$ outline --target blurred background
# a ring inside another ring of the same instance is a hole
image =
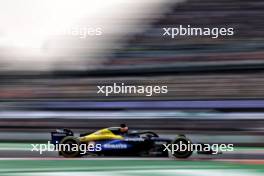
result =
[[[106,1],[74,0],[0,0],[0,138],[3,150],[13,143],[24,143],[49,140],[51,132],[58,128],[69,128],[78,133],[87,132],[110,126],[117,126],[121,123],[126,123],[131,130],[151,130],[166,136],[174,137],[178,134],[188,134],[192,140],[213,143],[233,143],[239,147],[264,147],[264,20],[264,2],[257,0],[139,0],[110,0]],[[135,94],[117,94],[107,97],[97,93],[97,85],[111,85],[115,83],[124,83],[128,85],[161,85],[168,86],[168,93],[149,97]],[[162,36],[164,27],[175,27],[179,25],[188,25],[213,28],[218,27],[234,28],[234,36],[225,36],[214,39],[204,36],[183,36],[170,39]],[[233,157],[246,158],[251,156],[238,154]],[[0,151],[0,157],[12,155]],[[263,151],[262,156],[257,153],[254,157],[264,157]]]

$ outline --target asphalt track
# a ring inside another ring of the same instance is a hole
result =
[[[42,152],[36,151],[33,150],[33,144],[27,143],[0,143],[0,159],[3,158],[61,158],[56,151],[46,151]],[[242,159],[240,160],[251,159],[264,160],[264,148],[262,147],[234,147],[234,151],[224,152],[222,153],[224,154],[210,155],[198,155],[198,154],[194,152],[194,154],[189,158],[192,160],[199,160],[199,159],[203,160],[207,160],[228,159]],[[82,158],[90,158],[95,156],[85,156]]]
[[[253,159],[264,160],[264,150],[261,151],[257,150],[251,151],[247,150],[249,151],[243,151],[229,152],[221,154],[215,155],[199,155],[194,153],[193,156],[190,157],[190,159],[212,160],[217,159]],[[18,150],[10,149],[6,149],[4,150],[0,150],[0,159],[3,158],[63,158],[59,156],[58,156],[57,152],[44,152],[41,154],[38,152],[33,152],[29,150]],[[85,156],[81,158],[93,158],[96,156]],[[151,158],[156,158],[154,157],[148,157]],[[97,157],[95,158],[99,158],[101,157]]]
[[[199,155],[195,154],[188,159],[162,158],[155,158],[151,157],[145,158],[135,157],[131,158],[123,157],[96,157],[86,156],[81,158],[71,159],[59,157],[56,152],[45,152],[41,155],[37,151],[31,152],[30,144],[24,143],[0,143],[0,176],[70,176],[74,175],[79,176],[120,176],[126,175],[131,176],[135,175],[144,176],[170,176],[174,175],[187,176],[205,176],[209,175],[220,176],[263,176],[264,172],[264,148],[238,148],[231,152],[224,153],[220,155]]]
[[[25,159],[12,159],[0,159],[0,175],[3,176],[70,176],[74,175],[79,176],[120,176],[127,175],[131,176],[135,175],[140,176],[170,176],[174,175],[187,176],[205,176],[209,175],[220,176],[224,175],[227,176],[263,176],[264,172],[263,161],[249,160],[242,162],[238,160],[207,161],[197,160],[177,160],[155,159],[137,159],[125,158],[121,159],[105,158],[97,159],[99,158],[85,159],[35,159],[31,158]]]

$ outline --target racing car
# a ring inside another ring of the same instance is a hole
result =
[[[184,150],[171,151],[171,144],[191,144],[191,141],[184,135],[179,135],[174,139],[164,138],[160,136],[154,132],[150,131],[146,131],[140,132],[134,131],[130,133],[124,135],[116,134],[118,127],[111,127],[102,129],[101,129],[92,133],[80,134],[79,138],[74,135],[73,131],[68,129],[58,129],[51,133],[51,143],[55,145],[59,154],[65,157],[80,157],[84,155],[101,156],[145,156],[164,157],[168,157],[172,156],[178,158],[187,158],[192,155],[193,151],[188,149]]]

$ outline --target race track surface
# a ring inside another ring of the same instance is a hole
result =
[[[60,156],[58,156],[58,152],[54,151],[45,151],[41,153],[38,151],[32,151],[33,148],[31,143],[0,143],[0,159],[3,158],[63,158]],[[260,160],[263,159],[264,161],[264,148],[262,147],[234,147],[234,151],[228,152],[223,152],[223,154],[211,155],[199,155],[194,152],[194,154],[189,158],[192,159],[200,159],[204,160],[221,159],[256,159]],[[82,158],[94,158],[94,155],[93,157],[89,156],[85,156]]]
[[[261,176],[264,174],[263,161],[258,163],[254,160],[248,160],[243,163],[235,160],[231,161],[209,161],[177,160],[165,160],[161,159],[157,160],[143,159],[117,159],[110,158],[106,159],[44,159],[4,159],[0,160],[0,175],[3,176],[70,176],[74,175],[79,176],[121,176],[125,175],[134,176],[132,175],[146,176],[150,175],[157,176],[169,176],[173,175],[190,176],[204,176],[211,175],[218,176],[222,175],[229,176]]]
[[[20,143],[11,144],[9,143],[0,143],[0,176],[70,176],[74,175],[79,176],[120,176],[127,175],[131,176],[135,175],[144,176],[170,176],[174,175],[187,176],[224,176],[262,176],[264,173],[264,148],[239,148],[232,152],[224,153],[220,155],[199,155],[195,154],[191,157],[187,159],[163,158],[156,158],[150,157],[146,158],[132,157],[134,158],[120,157],[96,157],[86,156],[81,158],[71,159],[61,157],[60,158],[56,152],[45,152],[41,155],[37,152],[30,151],[30,144]]]

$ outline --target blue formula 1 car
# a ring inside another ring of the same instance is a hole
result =
[[[183,135],[179,135],[176,139],[172,140],[173,139],[159,137],[156,133],[150,131],[140,132],[134,132],[128,133],[124,135],[120,135],[118,131],[119,127],[112,127],[108,128],[102,129],[90,134],[81,134],[80,137],[75,137],[73,132],[68,129],[55,130],[57,131],[51,133],[51,143],[54,144],[59,154],[65,157],[80,157],[84,155],[101,156],[143,156],[166,157],[173,156],[177,158],[187,158],[192,155],[193,151],[188,149],[184,150],[175,150],[171,148],[172,144],[189,144],[192,142]],[[170,150],[174,150],[172,154]]]

